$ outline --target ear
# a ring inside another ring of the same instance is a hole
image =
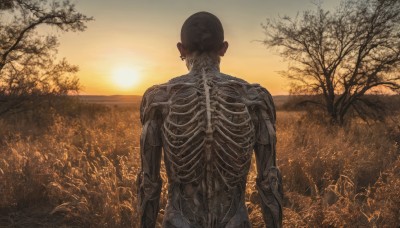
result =
[[[187,53],[187,52],[182,43],[180,42],[178,42],[177,45],[178,50],[179,50],[181,58],[184,57],[182,58],[186,57]]]
[[[224,56],[227,50],[229,45],[227,41],[224,41],[222,46],[220,50],[217,52],[219,56]]]

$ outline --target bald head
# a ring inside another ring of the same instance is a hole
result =
[[[210,13],[206,12],[199,12],[190,16],[184,23],[181,30],[181,41],[183,46],[190,54],[195,52],[200,53],[217,52],[223,47],[224,43],[224,33],[222,25],[219,19],[214,15]]]

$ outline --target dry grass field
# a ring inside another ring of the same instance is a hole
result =
[[[93,105],[83,108],[73,117],[63,116],[55,116],[50,124],[43,120],[37,121],[26,115],[16,116],[8,120],[0,120],[0,227],[138,227],[138,220],[136,210],[136,186],[135,181],[139,168],[139,137],[141,129],[138,110],[138,102],[128,105],[104,107]],[[400,115],[391,116],[386,122],[369,124],[355,121],[345,128],[335,127],[326,127],[317,119],[295,112],[278,111],[277,131],[278,137],[278,163],[283,174],[284,188],[284,227],[399,227],[400,220]],[[246,203],[254,227],[264,227],[255,186],[255,168],[253,164],[248,180]],[[164,181],[163,192],[161,198],[161,209],[166,205],[166,181]],[[163,217],[163,209],[159,214],[159,222]],[[163,170],[162,177],[167,178]]]

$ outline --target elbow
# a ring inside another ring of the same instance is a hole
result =
[[[137,183],[137,185],[139,193],[144,195],[146,197],[144,198],[152,199],[160,196],[162,186],[162,182],[161,178],[158,178],[158,180],[152,180],[149,176],[142,172],[138,174]]]
[[[280,204],[283,197],[282,177],[280,171],[277,167],[273,166],[268,169],[268,171],[263,173],[262,175],[257,178],[257,185],[258,189],[265,193],[269,193],[267,194],[272,195],[279,201]]]

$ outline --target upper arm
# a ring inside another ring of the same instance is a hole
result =
[[[270,167],[276,165],[276,129],[275,125],[276,121],[276,114],[275,107],[273,102],[272,97],[268,91],[265,88],[259,87],[257,89],[259,104],[254,109],[254,116],[255,120],[254,122],[256,129],[256,140],[254,148],[255,153],[256,157],[259,176],[264,172]]]
[[[161,116],[162,110],[158,104],[159,94],[156,87],[153,87],[147,90],[142,99],[140,110],[140,117],[142,125],[143,126],[140,141],[141,169],[137,179],[138,191],[138,210],[141,218],[140,227],[155,227],[159,206],[159,201],[162,185],[162,181],[160,177],[161,156],[162,148],[161,137],[162,115]]]
[[[155,180],[159,178],[159,174],[161,158],[162,144],[162,135],[161,130],[163,118],[162,115],[162,110],[161,106],[155,104],[159,103],[160,99],[160,93],[156,87],[152,87],[146,91],[144,95],[141,103],[140,112],[140,117],[142,125],[142,129],[140,141],[140,150],[141,154],[142,170],[143,174],[148,175],[151,179]]]

